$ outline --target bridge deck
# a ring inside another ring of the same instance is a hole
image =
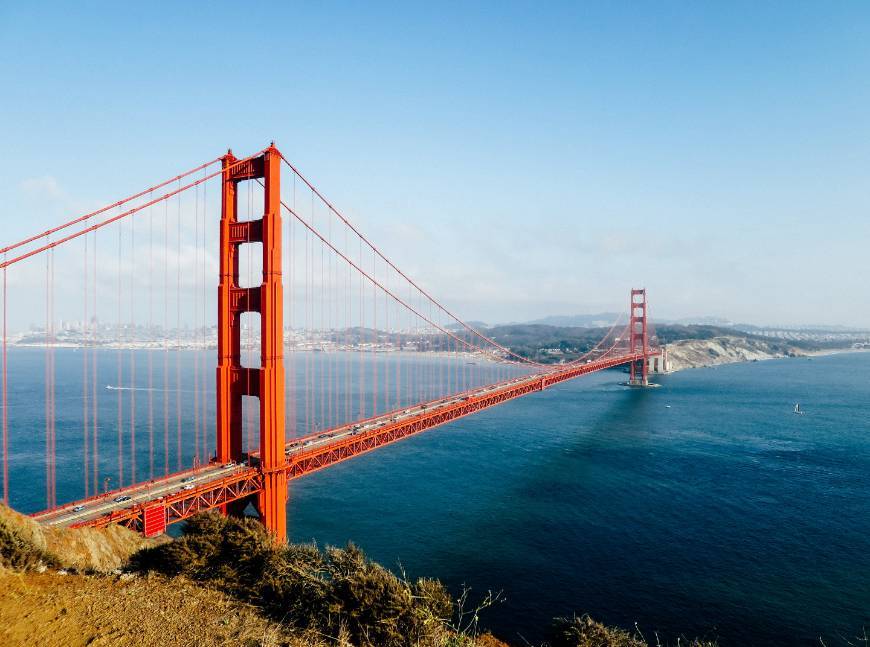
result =
[[[502,382],[332,429],[291,440],[285,447],[285,468],[289,481],[410,436],[507,401],[580,376],[642,359],[642,353],[598,360],[570,367],[557,367],[552,371]],[[169,524],[185,519],[200,511],[213,508],[256,494],[262,486],[255,453],[245,464],[209,465],[180,472],[161,479],[132,486],[106,494],[34,514],[33,518],[46,525],[102,527],[111,523],[119,523],[143,532],[145,511],[156,506],[165,509],[165,522]],[[659,354],[654,350],[646,356]]]

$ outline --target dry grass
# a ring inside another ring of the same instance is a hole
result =
[[[575,616],[571,618],[556,618],[550,628],[548,644],[552,647],[647,647],[647,643],[640,635],[616,628],[608,627],[591,619],[587,614],[579,617]]]
[[[88,529],[47,528],[0,503],[0,564],[17,568],[33,568],[40,564],[53,565],[79,571],[110,572],[123,566],[133,554],[144,548],[156,545],[155,540],[148,540],[125,528],[116,526],[98,530]]]
[[[132,566],[141,572],[155,571],[171,576],[184,576],[217,588],[245,602],[257,605],[269,617],[301,630],[315,631],[334,636],[344,633],[353,644],[368,647],[438,647],[449,644],[455,633],[448,624],[453,612],[452,600],[442,584],[436,580],[425,579],[409,582],[368,559],[353,545],[321,551],[310,545],[277,546],[260,524],[252,520],[227,518],[212,513],[197,515],[188,522],[184,537],[171,543],[143,551],[135,556]]]
[[[0,571],[0,643],[5,647],[32,645],[65,647],[138,645],[142,646],[159,645],[166,647],[229,645],[273,647],[311,647],[327,643],[292,636],[285,627],[264,618],[253,608],[216,591],[210,590],[181,579],[170,579],[154,575],[144,577],[122,576],[118,577],[27,573]]]

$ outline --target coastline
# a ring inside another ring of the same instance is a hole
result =
[[[869,350],[865,348],[837,348],[809,350],[788,344],[739,337],[721,336],[705,340],[680,340],[666,345],[668,356],[667,370],[661,373],[672,373],[695,368],[707,368],[721,365],[790,358],[809,358],[848,353],[863,353]]]

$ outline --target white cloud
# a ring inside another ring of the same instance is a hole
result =
[[[20,181],[19,186],[20,190],[26,195],[44,198],[47,197],[53,200],[59,200],[68,198],[62,190],[56,178],[47,175],[38,177],[26,178]]]

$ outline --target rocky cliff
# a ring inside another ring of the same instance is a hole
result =
[[[704,367],[731,363],[764,360],[768,359],[806,355],[806,351],[779,342],[759,340],[733,336],[721,336],[703,340],[698,339],[677,341],[667,345],[669,371],[677,371],[689,368]]]

